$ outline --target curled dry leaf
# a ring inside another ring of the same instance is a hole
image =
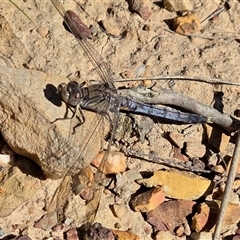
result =
[[[114,153],[110,153],[105,163],[104,170],[103,168],[103,173],[108,174],[113,174],[120,173],[125,171],[127,166],[126,165],[126,159],[123,153],[119,152],[112,152]],[[99,167],[102,160],[104,156],[105,152],[100,152],[95,158],[92,162],[93,165],[97,167]]]

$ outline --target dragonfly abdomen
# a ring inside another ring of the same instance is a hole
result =
[[[158,107],[140,102],[135,101],[135,100],[123,97],[120,97],[119,100],[120,100],[121,110],[123,110],[142,114],[150,116],[153,116],[178,122],[185,123],[204,123],[208,122],[208,118],[205,117],[197,114],[191,113],[185,113],[178,110],[167,107]]]

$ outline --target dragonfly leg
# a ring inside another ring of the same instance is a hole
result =
[[[73,129],[73,134],[75,134],[76,130],[76,128],[82,125],[85,121],[85,117],[82,111],[80,104],[75,108],[75,111],[72,117],[72,118],[76,116],[76,117],[79,121],[79,123],[74,126]],[[80,116],[76,115],[77,110],[79,110]]]

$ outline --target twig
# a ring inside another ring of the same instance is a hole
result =
[[[223,221],[227,208],[232,190],[234,180],[237,172],[240,156],[240,131],[238,131],[237,140],[236,138],[236,143],[230,168],[228,175],[227,181],[224,192],[223,198],[222,200],[220,209],[216,224],[216,225],[213,236],[213,240],[219,240],[220,238],[221,230]]]
[[[206,117],[212,122],[222,127],[230,132],[238,130],[240,127],[240,121],[231,117],[221,113],[215,109],[199,102],[191,98],[181,94],[169,90],[163,89],[159,89],[158,92],[155,92],[148,90],[151,97],[147,97],[147,96],[139,93],[130,89],[121,89],[123,90],[118,90],[120,94],[134,98],[136,100],[149,104],[156,104],[173,105],[178,106],[182,108],[192,112]]]
[[[210,84],[222,84],[229,85],[240,86],[240,83],[227,81],[228,80],[223,80],[216,78],[207,78],[197,77],[179,76],[152,76],[150,77],[146,77],[122,79],[117,79],[113,81],[116,82],[122,82],[135,81],[152,80],[186,80],[193,81],[202,82]]]
[[[182,162],[175,159],[164,159],[160,157],[159,157],[153,153],[147,154],[142,153],[137,151],[131,150],[130,150],[125,153],[129,156],[131,156],[143,159],[143,160],[155,163],[164,165],[166,166],[175,168],[181,170],[194,172],[201,173],[209,173],[212,171],[208,170],[205,170],[195,166],[190,166]]]

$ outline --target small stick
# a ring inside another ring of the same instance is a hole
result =
[[[238,167],[240,156],[240,131],[238,131],[237,140],[236,138],[236,143],[230,168],[228,175],[227,181],[224,192],[223,198],[222,200],[220,209],[216,224],[216,225],[213,236],[213,240],[219,240],[220,238],[221,230],[223,222],[224,217],[226,212],[230,197],[232,191],[233,183],[234,182]]]
[[[216,78],[207,78],[197,77],[179,76],[151,76],[147,77],[133,78],[119,79],[115,79],[114,82],[122,82],[135,81],[152,80],[185,80],[202,82],[210,84],[222,84],[229,85],[240,86],[240,83],[227,81],[228,80],[223,80]]]
[[[138,101],[143,102],[147,104],[156,104],[173,105],[178,106],[182,108],[192,112],[206,117],[212,122],[224,128],[229,132],[235,131],[240,128],[240,121],[231,117],[221,113],[217,110],[213,108],[199,102],[191,98],[181,94],[169,90],[163,89],[159,89],[157,92],[153,91],[146,92],[153,97],[148,97],[145,95],[137,92],[131,89],[123,89],[117,91],[124,96],[129,96],[133,98]]]
[[[149,162],[151,162],[169,167],[175,168],[181,170],[194,172],[201,173],[208,173],[212,172],[210,170],[206,170],[193,165],[191,166],[188,165],[180,161],[173,158],[171,159],[166,159],[159,157],[155,154],[154,153],[146,154],[137,151],[131,150],[127,151],[126,150],[126,155],[139,158]]]

